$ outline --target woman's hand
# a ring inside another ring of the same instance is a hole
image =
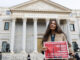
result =
[[[49,49],[47,47],[43,47],[42,50],[45,51]]]
[[[75,54],[73,53],[70,55],[75,56]]]
[[[75,54],[73,53],[69,53],[70,56],[75,56]]]
[[[75,56],[75,54],[73,50],[72,51],[71,46],[69,46],[69,53],[70,51],[69,55],[74,56]]]

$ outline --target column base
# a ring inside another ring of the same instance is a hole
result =
[[[13,53],[15,52],[11,51],[12,54],[15,54]]]
[[[36,50],[34,50],[33,53],[38,53],[38,51]]]
[[[36,60],[36,56],[37,58],[37,60],[44,60],[45,56],[37,51],[35,49],[30,55],[31,59]],[[33,59],[33,57],[34,57],[34,58]]]
[[[21,51],[21,53],[26,54],[27,54],[26,51]]]

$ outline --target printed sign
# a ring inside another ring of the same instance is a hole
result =
[[[45,52],[45,59],[67,59],[69,57],[68,54],[69,56],[67,43],[68,42],[62,41],[58,42],[46,42],[45,41],[44,46],[48,48],[47,49]]]

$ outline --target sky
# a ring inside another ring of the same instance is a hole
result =
[[[80,0],[50,0],[52,1],[59,4],[71,9],[79,9],[80,11]],[[21,3],[29,1],[30,0],[0,0],[0,7],[11,7],[18,4],[22,4]]]

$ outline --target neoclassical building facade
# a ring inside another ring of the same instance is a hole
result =
[[[77,13],[75,11],[60,5],[49,0],[31,0],[27,2],[25,2],[23,3],[12,7],[6,8],[2,8],[1,6],[0,11],[0,51],[3,52],[8,52],[12,54],[12,53],[16,54],[17,53],[24,53],[29,54],[30,52],[30,54],[34,52],[38,52],[39,54],[41,51],[41,47],[42,49],[41,43],[42,39],[47,27],[49,22],[51,19],[56,20],[57,20],[58,23],[61,28],[67,36],[67,39],[72,45],[73,46],[73,44],[77,43],[79,48],[80,48],[80,24],[79,26],[80,21],[79,17],[78,17],[73,13]],[[73,50],[74,47],[72,47]]]

